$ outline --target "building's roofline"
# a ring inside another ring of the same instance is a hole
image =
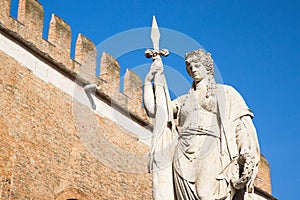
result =
[[[33,44],[29,42],[23,38],[17,33],[12,31],[0,22],[0,32],[2,33],[13,41],[18,44],[44,62],[48,63],[52,68],[58,71],[77,84],[82,87],[90,83],[82,77],[77,73],[68,68],[63,64],[58,62],[50,56],[42,51]],[[115,99],[106,94],[101,90],[97,89],[95,95],[99,99],[111,106],[112,105],[120,112],[131,119],[135,122],[148,129],[151,130],[153,129],[153,125],[148,123],[149,122],[127,108],[118,103]]]

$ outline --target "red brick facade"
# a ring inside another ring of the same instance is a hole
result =
[[[138,138],[117,123],[105,117],[97,115],[90,109],[75,101],[72,97],[50,83],[43,81],[25,66],[6,53],[0,50],[0,199],[55,199],[59,200],[68,199],[151,199],[151,174],[146,173],[148,146],[138,140]],[[82,35],[78,35],[74,60],[70,58],[71,28],[65,21],[54,15],[52,17],[49,28],[49,41],[42,39],[43,19],[43,7],[35,0],[19,0],[18,20],[9,17],[10,0],[0,0],[0,33],[46,63],[52,68],[58,71],[67,79],[79,82],[79,86],[89,83],[98,83],[101,89],[95,95],[104,102],[115,101],[117,109],[129,114],[133,121],[138,124],[147,125],[149,122],[142,107],[142,80],[135,74],[127,69],[124,81],[124,94],[120,92],[120,67],[117,61],[105,52],[102,57],[100,77],[96,77],[96,47],[89,39]],[[114,161],[113,166],[108,166],[92,152],[89,146],[83,142],[84,137],[80,134],[94,128],[107,141],[111,148],[101,149],[103,156]],[[259,172],[254,185],[271,195],[271,188],[269,166],[266,160],[262,157],[259,167]],[[136,163],[113,152],[114,146],[136,157],[140,160]],[[87,120],[87,127],[78,127],[78,120],[75,115],[80,115],[82,110],[86,115],[81,120]],[[132,169],[135,173],[119,170],[119,164],[128,162],[126,167]],[[77,108],[78,113],[73,111]],[[89,122],[89,117],[93,118]]]

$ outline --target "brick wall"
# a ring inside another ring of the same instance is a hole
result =
[[[2,52],[0,52],[0,87],[1,99],[0,103],[1,113],[0,119],[1,129],[1,158],[0,163],[2,199],[53,199],[58,197],[70,188],[77,188],[88,199],[151,199],[151,177],[146,171],[147,160],[144,158],[143,169],[140,173],[126,173],[115,170],[114,165],[106,166],[86,147],[74,122],[73,103],[72,97],[64,93],[52,85],[44,82],[35,76],[30,71]],[[92,111],[92,114],[99,123],[100,133],[113,147],[103,150],[108,158],[114,154],[109,150],[113,150],[114,146],[137,155],[146,155],[149,147],[138,141],[136,137],[107,118],[97,117]],[[77,105],[82,111],[91,112],[84,105]],[[115,164],[120,166],[118,159],[114,158]]]
[[[259,165],[259,170],[257,176],[255,180],[255,186],[269,193],[270,194],[272,194],[271,182],[270,175],[270,167],[268,162],[265,157],[264,158],[261,154]]]
[[[70,96],[51,84],[41,80],[30,70],[0,50],[0,177],[0,199],[65,199],[69,198],[86,199],[151,199],[151,175],[146,172],[148,146],[138,140],[136,136],[108,118],[97,115],[90,109],[75,100]],[[0,32],[46,62],[71,81],[77,81],[79,88],[89,83],[97,83],[100,87],[96,94],[101,96],[103,101],[115,102],[117,108],[122,110],[136,122],[148,124],[149,122],[142,107],[142,80],[131,71],[127,70],[124,79],[124,93],[120,93],[120,65],[112,56],[104,52],[100,64],[100,77],[96,77],[96,47],[88,38],[81,34],[77,36],[75,52],[75,59],[70,59],[71,28],[64,20],[53,14],[50,23],[48,41],[42,38],[43,22],[43,6],[35,0],[19,0],[18,19],[14,19],[9,16],[10,0],[0,0]],[[266,160],[262,156],[259,166],[259,172],[254,185],[271,195],[271,188],[269,166]]]

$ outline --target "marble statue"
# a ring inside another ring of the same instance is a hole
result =
[[[150,70],[145,79],[144,92],[144,105],[149,116],[155,119],[150,157],[149,168],[153,174],[153,200],[209,200],[234,199],[234,194],[239,190],[245,190],[245,199],[252,199],[254,191],[253,183],[258,170],[258,163],[260,155],[258,141],[255,128],[252,122],[253,114],[237,91],[231,86],[216,83],[214,77],[214,65],[211,54],[202,49],[195,50],[185,55],[186,70],[193,80],[192,86],[186,94],[171,101],[163,70],[163,64],[160,56],[165,54],[166,50],[162,51],[157,49],[145,51],[147,57],[152,57],[153,61]]]

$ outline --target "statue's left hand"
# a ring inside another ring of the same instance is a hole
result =
[[[255,161],[254,156],[249,153],[244,153],[239,156],[238,161],[239,167],[243,169],[238,170],[241,171],[239,179],[231,181],[234,188],[238,190],[244,188],[251,178],[255,167]]]

